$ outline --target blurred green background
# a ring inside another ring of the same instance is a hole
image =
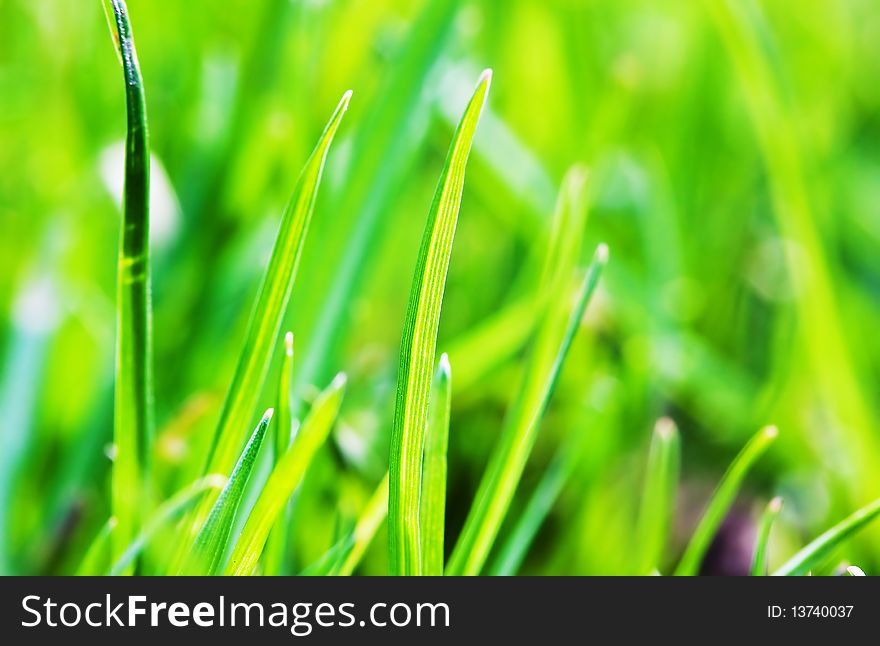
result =
[[[669,561],[675,559],[726,464],[758,426],[775,422],[781,438],[757,466],[703,566],[706,573],[743,573],[749,564],[756,518],[771,495],[781,494],[787,502],[771,544],[770,565],[781,562],[804,542],[880,492],[880,11],[874,0],[828,2],[647,0],[246,0],[128,1],[146,88],[152,150],[152,227],[157,439],[155,462],[159,492],[165,498],[193,478],[235,366],[247,319],[285,201],[332,108],[346,88],[355,92],[327,167],[285,326],[296,334],[295,396],[305,403],[341,369],[351,381],[339,424],[295,498],[293,560],[301,569],[322,555],[359,512],[386,469],[398,347],[421,232],[453,129],[481,68],[494,68],[493,90],[474,143],[437,346],[451,355],[453,375],[447,550],[461,527],[516,385],[540,260],[561,177],[576,162],[592,170],[588,246],[608,242],[612,259],[569,356],[509,519],[514,520],[561,443],[573,435],[581,455],[520,572],[530,574],[610,574],[631,572],[639,537],[633,530],[650,432],[658,416],[670,415],[683,431],[683,472]],[[122,76],[98,0],[0,0],[0,572],[70,573],[107,515],[112,414],[115,277],[125,118]],[[871,572],[880,566],[880,533],[875,528],[839,555]],[[368,574],[388,571],[384,529],[358,571]],[[498,326],[487,337],[473,337],[486,324]],[[265,404],[272,405],[274,377],[269,379]]]

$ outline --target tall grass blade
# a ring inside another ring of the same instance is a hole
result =
[[[111,0],[116,30],[115,40],[122,63],[126,97],[127,126],[125,160],[123,214],[120,232],[117,276],[115,401],[114,428],[115,457],[112,472],[112,513],[119,523],[112,537],[113,555],[118,558],[138,531],[141,515],[147,504],[149,459],[153,429],[152,338],[149,236],[149,183],[150,161],[145,94],[125,0]]]
[[[516,398],[507,416],[499,443],[493,454],[446,570],[448,575],[476,575],[480,573],[506,514],[537,436],[540,420],[555,387],[563,362],[607,261],[608,248],[603,244],[598,247],[591,264],[578,288],[575,303],[571,305],[569,288],[562,272],[555,268],[544,272],[555,289],[535,336]]]
[[[859,567],[854,565],[846,567],[846,573],[850,576],[866,576],[865,572]]]
[[[387,472],[377,487],[357,521],[353,534],[353,539],[350,550],[336,573],[341,576],[348,576],[353,573],[373,539],[380,526],[387,516],[389,492],[389,477]]]
[[[221,489],[228,482],[225,477],[217,475],[211,475],[200,478],[157,507],[141,531],[110,569],[109,574],[113,576],[123,574],[158,532],[166,528],[177,518],[193,506],[206,493]]]
[[[784,500],[780,497],[774,497],[768,504],[760,520],[754,553],[750,572],[752,576],[766,576],[768,568],[767,557],[768,559],[768,546],[770,534],[774,523],[782,508]]]
[[[491,70],[486,70],[482,75],[454,136],[426,223],[409,300],[401,345],[396,404],[392,429],[389,477],[389,542],[392,574],[420,575],[419,502],[421,491],[422,461],[430,385],[433,370],[441,306],[463,188],[466,165],[479,117],[490,86]]]
[[[268,409],[253,432],[227,482],[214,504],[205,522],[197,535],[190,551],[181,567],[180,574],[191,575],[212,575],[216,573],[226,552],[228,542],[235,518],[245,493],[247,484],[257,462],[257,458],[273,414],[273,409]]]
[[[328,436],[338,413],[345,390],[346,376],[340,372],[318,397],[298,433],[293,443],[275,467],[260,494],[237,541],[225,571],[226,575],[249,575],[255,567],[262,553],[268,536],[276,519],[299,484],[314,456]]]
[[[238,365],[227,395],[215,434],[208,464],[208,472],[228,472],[241,446],[243,428],[249,427],[260,395],[295,278],[300,257],[308,230],[327,153],[349,103],[352,91],[347,91],[342,97],[301,174],[284,213],[270,260],[256,299]]]
[[[676,489],[678,483],[681,447],[679,433],[673,421],[668,418],[661,418],[656,424],[653,432],[637,526],[637,533],[642,543],[642,556],[639,574],[646,574],[654,570],[659,570],[660,564],[667,541],[675,504]]]
[[[117,520],[111,516],[101,528],[89,547],[79,566],[76,571],[76,576],[100,576],[107,573],[111,561],[111,541],[112,535],[117,525]]]
[[[422,469],[422,489],[420,501],[420,515],[422,574],[429,576],[442,576],[443,570],[447,471],[447,453],[451,406],[451,369],[447,354],[443,353],[440,358],[430,397]]]
[[[735,458],[723,476],[712,496],[674,573],[677,576],[692,576],[698,573],[702,560],[725,516],[734,502],[746,474],[752,466],[778,436],[777,427],[767,426],[754,435]]]
[[[880,515],[880,498],[855,512],[822,534],[802,549],[772,574],[776,576],[800,576],[817,567],[830,553],[853,535],[864,528]]]

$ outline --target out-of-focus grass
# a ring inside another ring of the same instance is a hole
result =
[[[351,87],[357,97],[334,144],[283,327],[297,335],[297,362],[292,375],[293,427],[309,412],[321,387],[339,370],[349,375],[345,399],[328,443],[318,450],[292,502],[284,567],[292,573],[319,561],[360,518],[342,572],[387,573],[386,531],[380,522],[389,447],[399,342],[425,214],[458,118],[480,68],[494,68],[493,93],[475,137],[437,339],[453,370],[446,507],[446,557],[461,530],[522,371],[541,296],[537,291],[556,197],[566,169],[581,162],[591,168],[591,212],[583,248],[607,241],[614,256],[570,350],[489,563],[508,547],[563,439],[578,434],[578,458],[567,472],[517,568],[522,573],[611,573],[636,571],[637,527],[649,430],[665,414],[680,427],[683,454],[668,546],[658,556],[661,573],[677,563],[716,482],[756,427],[775,422],[783,430],[775,447],[750,470],[721,534],[745,532],[751,541],[717,541],[701,564],[704,572],[748,571],[753,556],[729,545],[754,545],[762,509],[776,493],[787,501],[766,544],[770,573],[809,540],[879,495],[877,428],[880,326],[880,125],[880,15],[867,0],[809,4],[792,20],[789,3],[535,0],[232,2],[157,3],[129,0],[150,117],[156,435],[151,463],[153,510],[200,477],[245,335],[248,316],[291,187],[341,92]],[[124,93],[99,1],[0,2],[0,512],[0,572],[74,573],[107,522],[113,415],[116,265],[123,182]],[[880,565],[877,537],[867,532],[840,554],[870,573]],[[275,407],[282,356],[277,344],[256,408]],[[242,507],[251,510],[271,467],[272,452],[263,451]],[[143,568],[157,563],[154,542],[170,541],[177,518],[158,527],[143,549]]]

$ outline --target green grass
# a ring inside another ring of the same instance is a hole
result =
[[[0,2],[0,495],[0,573],[5,574],[682,574],[845,574],[880,565],[876,500],[878,395],[870,388],[880,352],[876,214],[880,43],[870,38],[877,13],[858,0],[813,4],[792,20],[784,2],[612,3],[469,0],[310,2],[155,3],[114,0],[37,7],[25,0]],[[769,430],[751,434],[770,422],[785,430],[775,443]],[[487,80],[473,81],[492,66],[492,101]]]
[[[119,557],[135,534],[140,523],[139,515],[149,506],[149,458],[152,450],[153,428],[152,335],[149,195],[150,177],[150,158],[145,93],[125,0],[111,0],[111,10],[116,31],[114,39],[122,65],[127,119],[124,179],[123,216],[120,228],[117,276],[115,413],[114,428],[113,512],[118,524],[111,538],[114,556]]]
[[[672,420],[668,418],[661,418],[654,427],[646,471],[637,527],[642,549],[642,554],[639,573],[644,574],[659,570],[669,538],[670,529],[676,506],[676,496],[679,480],[681,452],[679,431]]]
[[[797,576],[806,574],[821,564],[837,548],[853,535],[862,530],[880,515],[880,500],[877,500],[858,510],[819,536],[793,556],[773,573],[777,576]]]
[[[195,539],[193,544],[178,573],[186,575],[213,575],[221,568],[236,516],[239,513],[249,480],[254,469],[274,411],[268,409],[255,429],[232,471],[226,484],[211,508]]]
[[[677,576],[692,576],[698,573],[703,558],[728,511],[734,502],[748,472],[779,434],[775,426],[769,426],[760,430],[743,448],[728,468],[711,497],[675,570]]]
[[[491,71],[486,69],[482,74],[453,138],[429,213],[423,236],[410,294],[401,345],[396,404],[392,427],[389,475],[389,541],[392,574],[421,574],[420,533],[420,498],[422,494],[422,467],[429,398],[442,302],[464,184],[466,166],[477,124],[490,87]]]
[[[768,504],[760,519],[752,563],[751,570],[751,576],[765,576],[768,570],[767,559],[768,543],[772,527],[782,508],[783,504],[783,499],[779,497],[774,497]]]
[[[340,373],[317,399],[290,447],[279,460],[263,487],[231,554],[225,571],[226,575],[247,575],[252,573],[261,555],[269,533],[299,483],[317,451],[327,438],[337,416],[345,390],[346,376]]]
[[[421,574],[429,576],[439,576],[443,574],[447,477],[447,456],[450,425],[452,372],[447,353],[442,353],[434,375],[430,394],[423,453],[421,490],[419,501]]]

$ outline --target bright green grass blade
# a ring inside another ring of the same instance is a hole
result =
[[[866,576],[864,571],[859,567],[854,565],[846,567],[846,574],[850,576]]]
[[[773,525],[781,510],[783,505],[783,499],[780,497],[774,497],[768,504],[762,515],[759,526],[753,558],[750,572],[752,576],[766,576],[768,567],[767,560],[767,551],[770,533]]]
[[[561,280],[538,328],[516,398],[507,417],[500,441],[493,454],[447,568],[447,575],[477,575],[484,565],[510,504],[535,441],[541,418],[553,391],[566,355],[607,261],[608,249],[603,243],[598,248],[581,284],[573,308],[566,282]],[[544,272],[549,276],[557,272]]]
[[[412,285],[401,344],[396,403],[392,428],[389,489],[389,542],[391,571],[393,575],[418,575],[421,569],[419,530],[419,500],[421,492],[422,459],[430,389],[442,301],[463,188],[466,165],[479,117],[490,86],[491,70],[485,70],[480,78],[473,96],[455,133],[427,220]]]
[[[115,402],[114,433],[115,456],[112,472],[112,512],[119,522],[112,539],[114,557],[118,558],[138,531],[141,515],[147,504],[148,459],[151,449],[153,425],[152,347],[149,236],[149,182],[150,158],[144,89],[125,0],[111,0],[116,30],[115,41],[123,66],[126,96],[127,124],[123,212],[120,234],[117,277]]]
[[[438,367],[435,373],[430,397],[422,469],[422,488],[420,502],[420,515],[422,574],[429,576],[441,576],[443,572],[447,467],[447,452],[451,405],[451,369],[447,354],[443,353],[440,358]]]
[[[212,575],[216,573],[226,552],[228,542],[235,518],[245,493],[247,484],[257,462],[257,458],[273,414],[273,409],[268,409],[255,429],[232,472],[227,483],[222,490],[195,539],[191,549],[180,569],[180,574],[191,575]]]
[[[168,527],[173,521],[190,508],[206,493],[221,489],[227,482],[227,478],[217,475],[210,475],[199,479],[167,500],[159,506],[145,525],[143,529],[110,569],[109,575],[118,575],[125,572],[158,532]]]
[[[802,549],[778,569],[774,572],[774,576],[796,576],[803,575],[815,568],[836,548],[853,535],[864,528],[880,514],[880,498],[855,512],[822,534]]]
[[[358,519],[353,534],[353,539],[350,550],[337,572],[340,576],[348,576],[352,574],[359,563],[382,523],[387,517],[389,493],[389,476],[387,472],[377,487],[364,510]]]
[[[498,551],[498,555],[489,570],[491,576],[512,576],[517,573],[539,530],[547,518],[564,486],[571,476],[582,453],[583,434],[571,432],[565,442],[560,446],[507,539]]]
[[[397,223],[388,220],[403,181],[412,170],[417,154],[423,147],[429,130],[424,115],[430,112],[429,93],[425,93],[425,83],[445,61],[446,43],[456,31],[456,17],[462,0],[426,2],[394,57],[387,80],[379,89],[375,106],[363,119],[351,142],[352,161],[344,182],[345,189],[332,206],[339,219],[319,253],[308,253],[303,266],[310,279],[309,288],[301,291],[307,303],[297,309],[295,330],[305,342],[294,380],[294,401],[308,384],[322,383],[336,370],[339,349],[346,346],[347,315],[358,294],[361,278],[382,259],[377,257],[388,231],[393,231]]]
[[[117,520],[111,516],[101,528],[89,547],[76,572],[76,576],[97,576],[104,575],[108,570],[111,560],[111,541],[112,535],[117,525]]]
[[[677,576],[692,576],[697,574],[703,558],[724,518],[734,501],[746,474],[753,465],[779,434],[775,426],[767,426],[754,435],[731,463],[713,494],[674,573]]]
[[[293,443],[273,470],[250,514],[233,551],[225,571],[226,575],[250,575],[262,554],[268,536],[277,517],[300,482],[314,456],[328,436],[338,413],[345,390],[346,378],[341,372],[317,398],[309,414],[304,421]]]
[[[668,418],[661,418],[655,426],[652,438],[637,526],[637,535],[641,542],[642,558],[638,574],[646,574],[659,568],[668,537],[674,507],[679,474],[680,456],[680,440],[678,431],[673,421]]]
[[[255,302],[238,366],[229,389],[216,431],[207,472],[227,473],[234,461],[242,442],[241,430],[249,426],[260,395],[292,288],[305,239],[307,234],[326,157],[331,143],[349,103],[351,90],[344,94],[302,172],[283,216],[269,264]]]
[[[276,411],[277,420],[274,453],[274,465],[276,465],[289,447],[292,429],[291,414],[291,379],[293,363],[293,336],[292,332],[287,332],[284,339],[284,353],[279,380]],[[284,559],[287,543],[288,508],[281,511],[281,517],[270,533],[265,552],[265,557],[263,567],[263,574],[272,576],[281,574],[284,564]]]

